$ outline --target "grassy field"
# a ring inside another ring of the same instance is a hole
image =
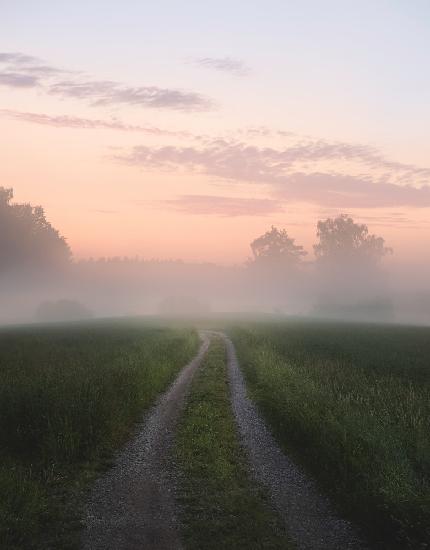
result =
[[[193,381],[190,396],[178,432],[176,449],[179,471],[179,491],[185,546],[190,549],[251,549],[272,548],[286,549],[292,547],[278,524],[277,518],[268,506],[264,496],[249,478],[246,460],[239,443],[236,427],[230,406],[225,349],[221,340],[215,340],[211,345],[208,355]]]
[[[114,450],[126,439],[142,412],[152,404],[158,393],[165,389],[179,371],[196,352],[198,345],[197,335],[193,330],[160,328],[131,321],[116,321],[53,327],[31,327],[16,329],[3,329],[0,333],[0,548],[75,548],[82,491],[94,477],[98,469],[105,467]]]
[[[256,401],[281,444],[309,469],[338,502],[339,508],[360,521],[377,541],[377,548],[427,548],[430,536],[430,330],[426,328],[301,322],[253,324],[230,329],[252,398]]]

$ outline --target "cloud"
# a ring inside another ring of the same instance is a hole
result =
[[[252,184],[261,184],[267,186],[271,195],[279,201],[288,202],[304,202],[339,208],[384,207],[409,206],[416,207],[430,207],[430,188],[427,184],[417,187],[403,182],[411,180],[420,181],[430,176],[430,170],[387,160],[371,147],[341,143],[330,143],[321,140],[293,145],[285,149],[262,148],[241,143],[233,143],[223,140],[216,140],[201,148],[191,147],[167,147],[153,148],[145,146],[136,146],[127,153],[114,157],[119,161],[127,164],[150,167],[166,167],[172,169],[180,167],[229,180]],[[296,167],[303,162],[311,164],[327,160],[331,162],[349,160],[357,162],[366,171],[360,175],[317,171],[306,172]]]
[[[27,74],[14,73],[10,72],[2,72],[0,75],[0,86],[4,86],[20,88],[27,88],[37,86],[40,80],[35,76]]]
[[[183,111],[200,111],[213,109],[214,105],[210,99],[196,92],[152,86],[140,86],[132,87],[115,81],[93,80],[83,77],[82,73],[74,73],[45,64],[40,59],[17,52],[0,52],[0,86],[6,86],[14,88],[37,87],[52,95],[56,95],[65,98],[81,99],[95,106],[126,104],[134,106],[154,108],[162,108]],[[66,74],[68,78],[64,80]]]
[[[0,116],[11,118],[15,120],[59,128],[86,129],[104,129],[117,130],[129,132],[140,132],[152,135],[164,135],[188,137],[185,133],[169,131],[150,126],[129,125],[117,119],[107,120],[93,119],[64,115],[51,116],[47,114],[17,111],[4,109],[0,109]]]
[[[34,65],[40,62],[38,58],[17,52],[0,52],[0,63],[5,63],[19,65]]]
[[[223,72],[227,72],[236,76],[246,76],[250,74],[250,70],[243,61],[231,58],[230,57],[218,58],[204,57],[206,58],[199,58],[194,61],[194,63],[202,67],[212,69]]]
[[[199,169],[208,173],[230,179],[240,179],[250,182],[263,182],[272,183],[293,170],[295,165],[300,162],[313,163],[320,161],[357,161],[366,168],[381,169],[387,169],[403,178],[406,174],[410,176],[423,176],[430,177],[430,170],[417,167],[413,165],[398,163],[386,160],[382,157],[371,147],[344,143],[331,143],[321,140],[293,145],[283,149],[276,149],[269,147],[259,147],[239,142],[232,142],[220,139],[211,141],[201,148],[189,147],[175,147],[169,146],[158,148],[143,146],[135,146],[122,160],[131,164],[152,166],[169,165],[173,166],[180,165],[187,166],[192,169]]]
[[[183,195],[175,199],[159,201],[159,203],[182,213],[200,215],[215,215],[225,217],[250,216],[263,216],[271,214],[284,212],[284,210],[278,201],[269,199],[246,198],[221,196],[203,195]]]
[[[43,61],[35,57],[16,52],[0,52],[0,85],[4,86],[21,88],[26,87],[34,87],[42,85],[42,80],[47,79],[53,76],[65,73],[66,71],[44,64]]]
[[[99,106],[103,105],[124,104],[156,108],[163,108],[186,111],[198,111],[211,109],[212,103],[208,99],[198,93],[181,91],[172,89],[159,88],[155,86],[128,87],[112,81],[77,81],[69,80],[56,83],[49,87],[49,94],[87,100],[93,105]]]
[[[335,208],[380,208],[406,206],[419,208],[424,207],[430,207],[430,186],[426,185],[419,188],[380,181],[369,178],[351,176],[340,174],[314,173],[295,173],[284,177],[280,177],[273,181],[275,185],[275,193],[278,198],[290,202],[307,202]]]
[[[276,136],[277,137],[288,138],[299,137],[296,133],[289,131],[278,130],[274,130],[266,126],[251,126],[251,127],[239,129],[236,134],[241,137],[239,139],[258,137],[262,137],[264,138]]]
[[[263,175],[279,175],[282,171],[292,167],[297,161],[312,162],[322,160],[355,160],[372,167],[388,167],[393,170],[412,171],[422,173],[423,170],[410,165],[389,162],[378,156],[373,149],[366,146],[341,143],[328,143],[323,140],[294,145],[284,149],[276,149],[268,147],[259,147],[240,142],[232,142],[222,139],[209,141],[204,148],[178,147],[171,147],[153,148],[142,146],[136,146],[130,153],[127,158],[130,163],[156,165],[163,164],[183,164],[192,167],[200,167],[220,175],[237,179],[242,177],[247,180],[258,179]],[[424,171],[430,175],[430,170]]]

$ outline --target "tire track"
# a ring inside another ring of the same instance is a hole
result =
[[[232,406],[242,441],[249,458],[254,479],[267,488],[273,504],[280,514],[290,535],[299,550],[364,550],[368,548],[355,529],[350,523],[336,516],[328,499],[320,494],[314,482],[308,478],[304,472],[284,454],[265,424],[256,407],[247,395],[244,379],[239,366],[233,342],[224,334],[220,333],[226,344]]]
[[[198,354],[180,373],[172,385],[158,400],[147,416],[137,434],[118,456],[113,467],[96,482],[86,508],[85,529],[82,538],[82,549],[87,550],[133,550],[142,549],[173,550],[181,548],[178,525],[176,517],[174,501],[174,483],[171,459],[171,453],[176,425],[193,375],[208,350],[209,338],[207,333],[200,333],[202,341]]]

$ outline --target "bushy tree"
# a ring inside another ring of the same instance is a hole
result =
[[[343,214],[335,218],[329,218],[323,221],[319,221],[317,225],[317,236],[319,241],[314,247],[314,251],[318,262],[341,265],[344,264],[359,264],[363,265],[376,264],[387,254],[392,253],[391,249],[385,246],[385,240],[381,237],[370,234],[367,225],[355,223],[351,217],[345,214]]]
[[[294,267],[298,265],[302,259],[307,253],[302,246],[296,245],[294,239],[289,237],[285,229],[280,230],[273,226],[270,230],[253,241],[250,246],[253,254],[253,259],[251,263],[258,265],[272,267]]]
[[[391,249],[385,246],[385,240],[381,237],[369,233],[367,225],[356,223],[349,215],[343,214],[337,217],[319,221],[317,227],[318,242],[314,247],[316,259],[316,286],[319,295],[317,299],[315,313],[331,317],[367,320],[380,320],[388,317],[390,308],[385,295],[386,283],[386,273],[380,266],[381,261],[384,256],[391,253]]]
[[[13,203],[13,190],[0,187],[0,272],[19,269],[23,270],[35,268],[50,269],[64,265],[71,260],[71,251],[65,240],[53,226],[47,221],[43,208],[39,206],[34,207],[29,204],[21,204]]]

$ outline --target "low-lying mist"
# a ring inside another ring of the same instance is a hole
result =
[[[282,272],[276,273],[254,270],[248,266],[221,267],[209,264],[187,264],[179,262],[131,262],[123,260],[84,262],[72,265],[68,271],[56,275],[27,272],[29,279],[16,281],[15,277],[3,277],[0,285],[1,305],[0,323],[45,322],[76,320],[95,317],[150,315],[190,317],[224,313],[264,313],[362,321],[430,324],[430,291],[420,288],[395,287],[395,279],[387,271],[369,279],[363,275],[332,278],[320,275],[312,264],[305,265],[299,273],[284,277]]]
[[[156,315],[176,317],[192,317],[226,313],[265,313],[358,321],[430,324],[430,282],[420,269],[385,261],[393,252],[385,245],[385,240],[370,233],[366,225],[355,223],[347,214],[319,222],[313,258],[309,260],[306,251],[291,238],[286,231],[273,227],[250,244],[251,258],[244,264],[229,267],[206,263],[187,263],[180,261],[151,261],[123,258],[102,258],[75,262],[66,241],[47,221],[42,208],[12,203],[12,191],[0,187],[0,295],[1,299],[0,320],[1,324],[14,323],[71,321],[94,317]]]

